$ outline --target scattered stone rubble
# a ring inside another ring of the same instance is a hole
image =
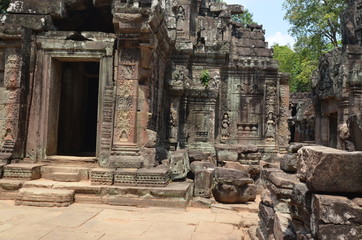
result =
[[[263,169],[262,175],[265,182],[266,189],[262,194],[259,208],[260,226],[257,231],[258,239],[337,239],[360,239],[362,235],[362,207],[361,203],[362,191],[361,187],[362,171],[362,152],[348,152],[320,146],[306,146],[298,150],[297,157],[295,151],[297,147],[289,148],[290,152],[287,156],[280,160],[280,165],[282,169],[276,164]]]

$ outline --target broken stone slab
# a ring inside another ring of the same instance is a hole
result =
[[[295,234],[292,228],[292,220],[289,214],[285,214],[276,212],[275,215],[273,231],[274,233],[275,239],[282,240],[295,240],[296,238]]]
[[[55,19],[65,18],[67,13],[65,5],[64,0],[41,1],[35,0],[11,0],[8,8],[7,11],[9,13],[21,14],[50,15]]]
[[[211,170],[203,169],[204,170],[199,170],[195,172],[194,185],[194,196],[197,197],[201,197],[210,198],[211,196],[211,192],[213,180],[213,171],[215,170]]]
[[[340,196],[324,195],[318,194],[314,194],[312,198],[312,216],[313,222],[312,226],[314,226],[314,232],[318,232],[318,227],[321,223],[325,224],[342,225],[358,225],[362,226],[362,208],[346,197]]]
[[[309,190],[313,192],[336,193],[362,193],[362,186],[361,182],[362,176],[362,152],[347,152],[340,150],[319,146],[309,146],[301,148],[298,153],[299,159],[298,176],[302,182],[306,182]]]
[[[15,164],[10,164],[5,166],[4,169],[4,178],[19,179],[31,180],[38,179],[41,177],[41,166],[45,165],[43,164],[35,164],[17,163],[13,163]]]
[[[94,168],[96,169],[91,169],[90,174],[91,183],[94,185],[111,185],[113,184],[114,176],[115,169],[101,168]]]
[[[216,166],[213,163],[204,161],[195,161],[190,164],[190,171],[195,174],[195,172],[202,170],[211,170],[215,169]]]
[[[319,226],[318,231],[315,236],[316,236],[316,239],[327,240],[332,239],[336,239],[337,235],[339,239],[343,239],[350,240],[348,239],[354,240],[361,239],[362,233],[362,229],[361,225],[342,225],[324,224]]]
[[[268,176],[269,181],[273,183],[276,187],[280,188],[289,189],[293,189],[297,183],[298,184],[300,182],[295,174],[288,174],[281,171],[272,171],[274,172],[270,172],[270,173]]]
[[[288,154],[284,155],[280,162],[280,168],[284,171],[290,173],[296,173],[297,171],[298,161],[297,154]]]
[[[300,143],[296,142],[291,144],[287,147],[286,151],[287,149],[288,153],[289,153],[293,154],[298,152],[302,147],[311,146],[315,145],[316,144],[306,143]]]
[[[39,206],[40,207],[64,207],[68,206],[74,202],[74,191],[72,190],[57,189],[41,188],[23,188],[19,190],[15,203],[17,205]]]
[[[217,167],[214,171],[214,178],[216,183],[225,184],[236,185],[234,186],[242,187],[248,184],[253,184],[254,182],[250,177],[249,173],[247,172],[234,169],[223,168],[221,167]]]
[[[170,156],[171,178],[174,180],[187,178],[186,177],[187,175],[190,170],[190,164],[188,155],[187,150],[177,150],[170,155]]]
[[[189,150],[188,153],[191,164],[194,161],[205,161],[211,159],[212,155],[210,152],[205,152],[198,150]]]
[[[248,184],[243,187],[235,186],[236,185],[224,184],[219,183],[213,188],[212,192],[214,197],[217,202],[226,203],[244,203],[249,201],[253,201],[256,199],[257,189],[256,185],[252,184]]]

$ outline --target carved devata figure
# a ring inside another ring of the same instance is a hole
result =
[[[178,129],[177,118],[177,112],[175,108],[172,103],[170,110],[169,128],[169,141],[172,142],[177,142],[177,133]]]
[[[266,129],[265,135],[266,141],[274,141],[275,139],[276,124],[275,121],[275,112],[274,114],[275,109],[274,107],[276,100],[276,86],[272,83],[270,83],[266,85],[267,88],[266,105],[267,114]]]
[[[229,128],[230,124],[229,117],[228,113],[224,113],[223,118],[221,124],[221,141],[224,142],[228,139],[229,139],[230,134],[229,132]]]

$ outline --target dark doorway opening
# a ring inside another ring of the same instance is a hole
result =
[[[59,155],[86,156],[95,156],[96,150],[97,123],[99,74],[99,62],[62,62],[62,72],[60,94],[60,96],[58,130],[57,153]]]
[[[337,143],[338,131],[337,133],[338,125],[338,114],[336,113],[331,113],[329,116],[329,147],[336,148],[337,148]]]

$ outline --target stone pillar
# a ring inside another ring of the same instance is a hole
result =
[[[143,159],[140,155],[137,143],[137,113],[138,91],[139,86],[138,82],[139,76],[140,49],[135,47],[131,48],[121,47],[118,52],[118,61],[115,67],[115,83],[116,87],[115,96],[114,131],[113,138],[113,144],[111,154],[108,165],[112,167],[124,167],[141,168],[143,165]]]
[[[278,143],[279,149],[285,151],[285,150],[289,143],[290,137],[290,133],[288,124],[288,120],[290,116],[289,105],[289,87],[288,82],[289,76],[284,74],[280,76],[279,95],[279,109],[278,130]]]
[[[265,85],[265,139],[266,143],[270,144],[274,144],[276,139],[276,123],[277,111],[276,107],[277,99],[277,84],[275,81],[271,80],[266,80]]]
[[[139,49],[135,48],[124,48],[120,50],[118,70],[116,77],[116,96],[115,127],[113,142],[114,146],[126,146],[135,145],[136,135],[136,114],[137,108],[138,86],[138,73]]]

